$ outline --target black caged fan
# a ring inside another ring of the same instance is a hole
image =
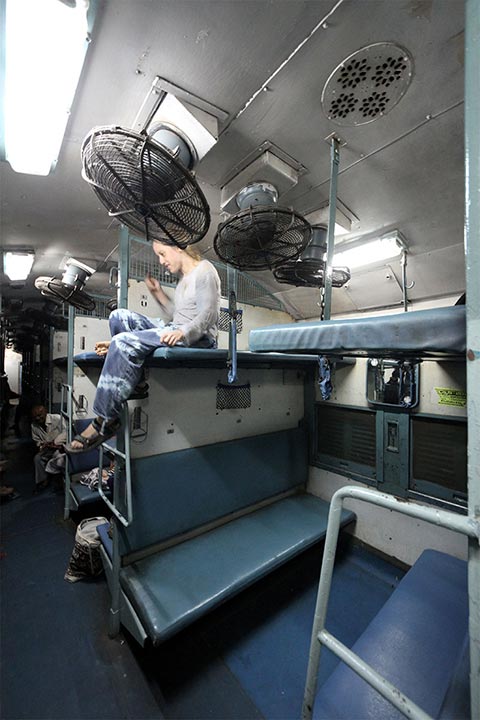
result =
[[[297,287],[309,287],[320,288],[325,285],[325,270],[326,266],[325,257],[327,245],[326,240],[327,227],[323,225],[312,226],[312,238],[309,244],[297,260],[288,262],[275,269],[273,273],[275,278],[278,282],[293,285]],[[346,284],[352,278],[348,267],[333,267],[332,272],[332,286],[338,288]]]
[[[207,202],[198,184],[190,170],[195,160],[195,150],[187,138],[175,127],[162,123],[151,129],[150,133],[138,133],[116,126],[97,127],[92,130],[83,142],[81,153],[83,178],[89,183],[111,217],[115,217],[135,232],[149,240],[159,240],[164,243],[183,248],[202,239],[208,230],[210,223],[210,214]]]
[[[296,258],[304,249],[310,240],[311,226],[302,216],[290,209],[276,205],[278,194],[276,188],[268,183],[259,182],[247,185],[236,197],[236,202],[240,211],[219,225],[214,240],[214,247],[217,254],[223,261],[241,270],[253,270],[272,269],[288,261]]]
[[[95,309],[96,305],[94,299],[83,290],[85,284],[94,271],[94,269],[70,257],[66,263],[62,278],[54,277],[40,277],[35,280],[35,286],[41,293],[45,297],[56,302],[62,301],[67,303],[78,309],[86,311],[91,311]]]

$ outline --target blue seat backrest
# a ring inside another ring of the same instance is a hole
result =
[[[99,460],[99,453],[98,448],[90,451],[81,453],[68,455],[70,473],[74,474],[82,472],[86,472],[98,466]],[[74,428],[75,434],[79,434],[92,422],[93,418],[82,418],[74,420]],[[104,455],[104,465],[109,465],[109,459]]]
[[[296,428],[138,459],[132,462],[133,523],[127,528],[120,527],[122,555],[158,543],[306,483],[308,471],[308,459],[306,435],[303,429]]]

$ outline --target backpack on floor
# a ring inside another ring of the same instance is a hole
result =
[[[74,546],[64,578],[67,581],[73,583],[83,579],[98,576],[103,570],[100,552],[100,540],[97,530],[97,526],[109,522],[103,516],[85,519],[79,523],[76,532]]]

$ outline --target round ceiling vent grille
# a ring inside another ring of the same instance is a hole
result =
[[[345,126],[355,126],[369,123],[386,114],[396,105],[409,87],[413,73],[413,60],[409,53],[403,48],[392,43],[375,43],[357,51],[345,59],[331,74],[324,87],[321,100],[323,109],[328,118],[337,124]]]

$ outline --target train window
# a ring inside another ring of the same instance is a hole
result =
[[[412,467],[410,489],[461,504],[465,504],[467,496],[467,425],[465,421],[452,419],[425,417],[411,417]]]
[[[406,409],[415,407],[418,403],[419,374],[418,369],[418,363],[407,362],[387,359],[369,359],[367,365],[366,396],[369,404],[380,407],[393,406]]]
[[[316,443],[314,463],[319,466],[366,481],[376,479],[376,413],[372,411],[334,406],[318,403],[316,407]]]

